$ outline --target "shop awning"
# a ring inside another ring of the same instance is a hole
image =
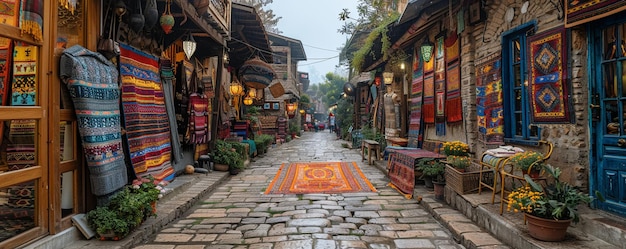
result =
[[[164,36],[164,47],[167,47],[179,39],[185,39],[187,34],[193,34],[198,46],[196,53],[197,56],[221,55],[223,47],[225,47],[229,32],[226,28],[215,24],[219,22],[213,18],[216,18],[209,15],[200,15],[194,6],[187,0],[172,0],[171,11],[175,19],[175,23],[171,33]],[[165,9],[165,1],[157,1],[159,11]]]
[[[254,7],[233,2],[232,6],[231,27],[231,38],[228,42],[230,61],[230,65],[236,68],[239,68],[246,61],[253,58],[255,56],[268,63],[273,63],[273,58],[269,40],[261,19]]]
[[[356,86],[356,85],[360,83],[364,83],[368,84],[373,80],[372,73],[370,72],[363,72],[351,78],[349,82]]]

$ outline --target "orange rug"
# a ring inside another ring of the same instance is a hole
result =
[[[337,193],[370,192],[377,192],[373,186],[367,179],[355,162],[300,162],[298,163],[283,164],[265,192],[265,194],[299,194],[322,193],[328,194]]]

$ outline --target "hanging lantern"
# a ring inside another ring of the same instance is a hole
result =
[[[252,99],[255,99],[256,97],[256,89],[249,89],[248,92],[248,97]]]
[[[240,84],[236,79],[232,81],[230,87],[230,93],[234,96],[241,96],[243,92],[243,88],[241,84]]]
[[[167,34],[171,33],[172,28],[175,24],[175,20],[170,10],[171,0],[167,0],[165,9],[159,21],[162,28],[165,34]]]
[[[193,38],[193,35],[191,34],[188,35],[189,39],[182,42],[183,48],[183,50],[186,55],[188,59],[192,59],[191,58],[194,53],[196,49],[197,44]]]
[[[383,80],[385,84],[385,85],[389,85],[393,83],[393,73],[391,72],[384,72],[383,75]]]
[[[249,97],[245,97],[243,101],[244,105],[248,105],[246,106],[252,105],[253,101],[253,99]]]
[[[349,82],[348,82],[344,84],[343,88],[343,92],[348,95],[351,96],[353,96],[355,93],[355,88],[353,84]]]
[[[424,40],[424,41],[421,46],[420,50],[422,54],[422,58],[425,62],[429,62],[432,57],[433,52],[434,48],[434,44],[426,37]]]
[[[247,86],[251,88],[260,89],[264,88],[270,85],[274,78],[275,73],[271,65],[263,61],[257,57],[248,60],[240,67],[239,72],[240,78],[243,83]]]

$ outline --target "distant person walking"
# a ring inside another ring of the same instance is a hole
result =
[[[334,131],[335,127],[335,117],[333,113],[331,112],[329,115],[329,120],[328,124],[329,122],[329,128],[331,134]]]

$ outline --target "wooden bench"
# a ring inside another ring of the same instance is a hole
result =
[[[380,152],[380,147],[379,143],[373,140],[362,140],[361,146],[361,150],[362,160],[363,162],[365,159],[365,150],[367,147],[368,158],[368,162],[371,166],[372,162],[371,158],[373,153],[377,154],[376,155],[375,160],[380,160],[381,155]]]

